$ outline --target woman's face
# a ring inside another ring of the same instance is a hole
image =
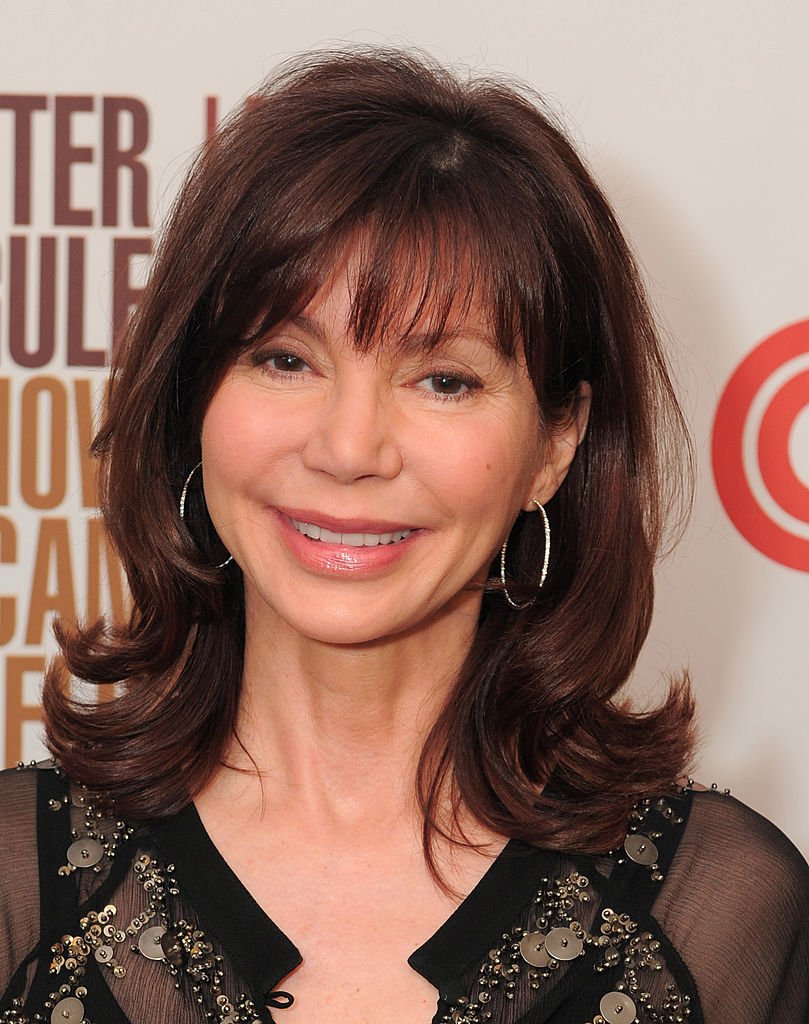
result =
[[[346,324],[350,308],[350,270],[343,269],[322,289],[298,318],[279,325],[230,369],[208,406],[202,429],[203,480],[208,508],[218,534],[242,570],[250,621],[283,622],[302,635],[329,643],[361,643],[397,634],[446,613],[477,616],[481,595],[467,585],[485,580],[491,562],[521,509],[533,510],[532,498],[546,502],[561,481],[579,438],[574,428],[542,443],[535,394],[523,363],[505,361],[496,348],[483,315],[473,306],[462,321],[456,320],[437,349],[425,353],[416,334],[410,348],[383,347],[365,355],[355,352]]]

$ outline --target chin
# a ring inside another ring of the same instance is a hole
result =
[[[280,603],[274,607],[274,617],[280,620],[275,629],[287,629],[301,638],[319,643],[340,646],[353,646],[373,643],[405,631],[412,625],[410,616],[406,619],[391,610],[390,614],[370,601],[341,603],[333,599],[331,601],[321,600],[304,609],[298,603],[296,607],[285,607]]]
[[[316,624],[308,624],[298,630],[301,636],[319,643],[343,647],[370,645],[380,642],[403,631],[405,627],[397,628],[388,623],[387,627],[381,624],[365,624],[361,625],[354,623],[350,625],[338,622],[330,623],[320,622]]]

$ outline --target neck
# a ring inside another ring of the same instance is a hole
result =
[[[418,761],[425,739],[450,693],[474,635],[478,610],[439,617],[412,632],[359,645],[325,644],[302,636],[277,618],[269,624],[265,609],[252,608],[248,601],[243,689],[237,728],[238,741],[228,752],[227,767],[216,777],[230,797],[248,788],[263,806],[283,807],[294,803],[296,817],[307,816],[316,828],[356,828],[370,822],[378,830],[389,819],[406,820],[415,828],[418,822],[413,796]],[[261,785],[254,785],[257,766]]]

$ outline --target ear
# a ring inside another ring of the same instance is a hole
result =
[[[526,511],[537,511],[533,501],[537,501],[543,505],[552,498],[564,480],[579,445],[585,436],[588,422],[592,393],[592,388],[588,382],[582,381],[579,385],[577,397],[569,419],[560,424],[551,437],[546,450],[544,460],[534,476],[532,483],[533,488],[522,508]]]

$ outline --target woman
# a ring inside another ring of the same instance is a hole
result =
[[[680,681],[659,710],[636,714],[619,695],[650,624],[653,567],[667,515],[685,492],[677,472],[685,434],[632,259],[603,194],[534,96],[495,81],[463,81],[423,59],[384,50],[310,56],[285,68],[228,123],[200,156],[168,224],[143,303],[115,355],[107,417],[98,439],[106,523],[127,571],[134,603],[130,623],[57,630],[67,667],[79,680],[123,683],[117,699],[91,708],[69,702],[53,669],[44,688],[48,740],[57,763],[4,776],[2,1020],[77,1022],[449,1022],[804,1021],[809,1005],[809,887],[805,862],[778,830],[727,796],[679,785],[691,755],[691,696]]]

